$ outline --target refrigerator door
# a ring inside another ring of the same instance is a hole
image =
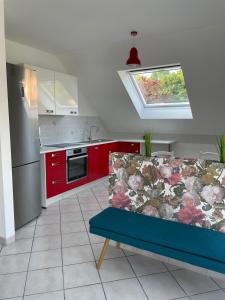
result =
[[[17,229],[29,222],[40,215],[41,211],[41,194],[40,171],[40,162],[33,163],[18,167],[13,169],[13,181],[14,203],[15,229]]]
[[[26,67],[9,64],[7,64],[8,97],[9,107],[10,134],[11,136],[12,167],[16,167],[40,160],[40,148],[38,126],[38,113],[37,90],[36,72]]]

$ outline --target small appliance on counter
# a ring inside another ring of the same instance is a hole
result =
[[[36,72],[24,66],[20,66],[7,63],[7,75],[8,95],[9,115],[10,129],[11,145],[12,167],[13,183],[14,205],[15,227],[17,229],[40,215],[41,209],[40,154],[40,145],[38,125],[38,118],[37,85]]]

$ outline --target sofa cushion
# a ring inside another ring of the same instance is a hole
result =
[[[92,232],[94,233],[94,228],[98,228],[110,232],[120,234],[121,236],[125,236],[146,242],[156,244],[180,251],[222,262],[225,262],[225,234],[207,229],[175,222],[152,217],[132,212],[110,207],[101,212],[90,220],[90,227],[93,228]]]

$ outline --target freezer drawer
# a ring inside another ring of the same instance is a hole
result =
[[[30,221],[40,215],[41,211],[41,194],[40,171],[40,162],[33,163],[18,167],[13,169],[13,182],[14,204],[15,225],[16,229],[17,229]]]

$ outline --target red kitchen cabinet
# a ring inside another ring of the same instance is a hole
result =
[[[119,142],[118,149],[119,152],[132,153],[138,153],[139,155],[140,151],[140,143],[136,142]]]
[[[55,151],[57,152],[47,153],[45,154],[46,174],[46,194],[47,198],[49,198],[57,195],[66,191],[66,151]]]
[[[91,181],[99,179],[101,177],[100,172],[101,155],[101,151],[100,146],[102,145],[97,145],[95,146],[89,146],[88,149],[88,175],[89,181]]]

